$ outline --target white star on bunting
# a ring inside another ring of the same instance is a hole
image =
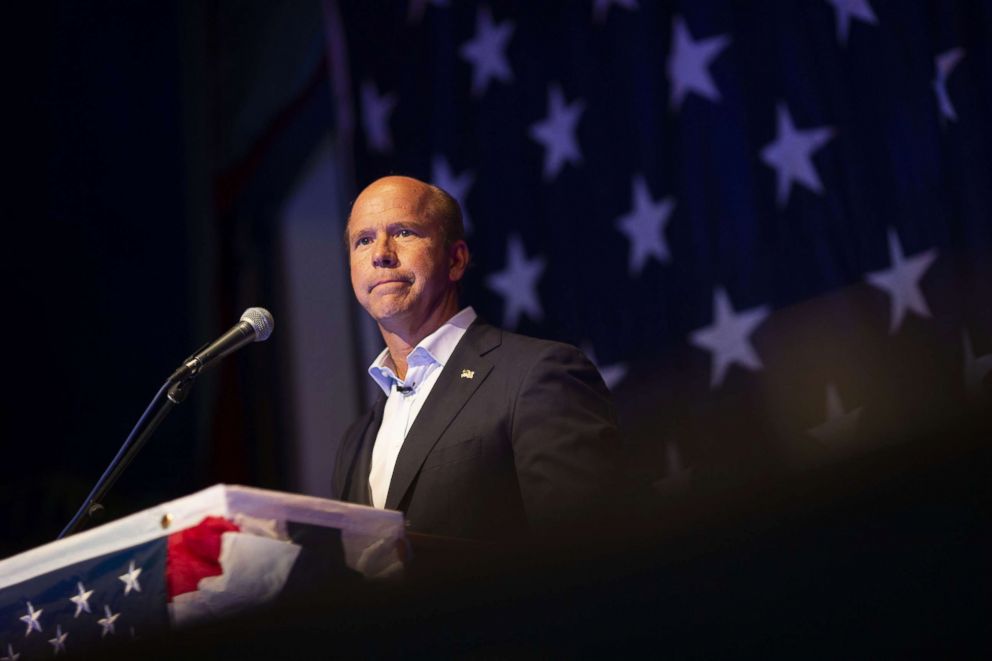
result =
[[[61,625],[57,625],[57,630],[56,635],[53,639],[49,639],[48,642],[53,645],[53,654],[56,655],[60,652],[65,652],[65,641],[69,632],[63,633],[61,629]]]
[[[967,331],[963,331],[963,336],[965,380],[968,394],[974,398],[982,394],[983,382],[988,373],[992,370],[992,354],[987,354],[980,356],[976,356],[972,343]]]
[[[518,235],[512,234],[508,238],[507,264],[504,270],[490,275],[486,278],[486,283],[489,288],[497,293],[504,299],[503,324],[510,328],[515,328],[518,324],[521,313],[525,313],[534,321],[542,321],[543,311],[536,289],[537,283],[545,267],[545,260],[541,257],[534,257],[531,261],[527,259],[522,241]]]
[[[692,36],[684,19],[680,15],[673,18],[672,39],[672,48],[667,65],[668,76],[671,84],[671,107],[677,112],[688,93],[693,92],[712,102],[718,102],[721,98],[720,92],[713,81],[709,72],[709,67],[713,60],[730,44],[731,40],[726,34],[695,41]]]
[[[598,361],[593,347],[591,343],[585,343],[581,349],[598,370],[606,386],[611,390],[622,381],[627,372],[627,367],[626,363],[617,363],[609,365],[601,365]]]
[[[82,611],[89,613],[91,612],[88,600],[93,593],[93,590],[86,591],[84,586],[81,582],[77,582],[78,594],[70,598],[70,600],[76,607],[74,618],[78,618]]]
[[[130,563],[128,572],[117,578],[125,584],[124,595],[129,594],[132,589],[137,592],[141,592],[141,587],[138,578],[142,572],[142,568],[136,568],[133,559]]]
[[[674,207],[674,201],[670,196],[656,202],[652,199],[650,191],[643,176],[639,174],[632,179],[632,211],[616,220],[617,227],[630,241],[629,271],[632,276],[640,274],[649,258],[654,257],[661,263],[670,262],[670,256],[664,235],[664,231]]]
[[[826,421],[808,430],[809,434],[826,443],[836,443],[848,440],[853,433],[859,420],[862,409],[861,406],[846,413],[836,388],[833,384],[828,384],[826,390]]]
[[[466,203],[468,193],[474,182],[475,176],[473,171],[469,170],[457,175],[452,170],[446,158],[436,154],[432,161],[432,183],[449,193],[461,206],[464,228],[467,234],[471,229],[471,224]]]
[[[878,25],[878,20],[867,0],[826,0],[832,5],[836,15],[837,25],[837,38],[842,45],[846,45],[849,32],[851,19],[854,18],[869,24]]]
[[[890,269],[868,273],[865,280],[889,294],[891,302],[891,318],[889,332],[893,335],[899,328],[908,310],[927,318],[931,316],[925,299],[920,289],[920,280],[937,256],[937,249],[931,249],[910,257],[905,257],[896,232],[890,228],[887,232],[890,261]]]
[[[486,6],[481,6],[478,11],[476,21],[476,33],[472,39],[463,44],[459,51],[463,58],[469,61],[473,68],[472,83],[472,94],[480,98],[486,91],[492,78],[508,84],[513,80],[513,74],[505,53],[508,42],[512,36],[514,29],[514,22],[507,20],[495,25],[490,9]]]
[[[947,90],[947,80],[965,55],[965,50],[961,48],[954,48],[936,56],[935,61],[936,76],[932,84],[937,100],[941,118],[947,121],[957,121],[957,115]]]
[[[714,290],[713,305],[713,324],[690,333],[690,342],[694,345],[710,352],[712,356],[710,388],[714,388],[722,383],[729,367],[734,364],[754,370],[763,369],[763,364],[751,345],[749,337],[753,330],[765,320],[769,313],[767,306],[761,306],[737,313],[732,307],[726,291],[719,287]]]
[[[796,129],[787,107],[784,103],[778,103],[777,108],[777,135],[775,140],[763,148],[761,154],[762,160],[776,171],[777,179],[777,204],[783,208],[787,203],[793,182],[798,182],[814,193],[821,194],[823,187],[812,161],[812,153],[819,149],[833,137],[835,131],[830,127],[819,127],[811,129]]]
[[[43,612],[43,609],[35,610],[30,601],[26,602],[27,608],[27,614],[19,618],[19,620],[25,623],[27,628],[26,629],[25,636],[29,636],[32,631],[42,632],[42,630],[39,619]]]
[[[567,105],[560,85],[551,84],[548,91],[548,116],[530,127],[529,135],[544,146],[545,152],[543,173],[545,181],[551,181],[556,177],[566,163],[579,164],[583,160],[575,135],[577,125],[585,106],[584,101],[578,99]]]
[[[108,605],[105,605],[104,610],[105,614],[105,618],[100,618],[97,622],[102,628],[101,637],[105,637],[108,633],[113,634],[115,633],[115,628],[114,624],[119,617],[121,613],[113,613]]]
[[[606,18],[609,10],[613,4],[627,10],[637,10],[639,7],[637,0],[595,0],[593,10],[594,19],[598,22],[603,22]]]
[[[393,146],[391,132],[389,126],[389,120],[397,102],[396,95],[391,93],[380,95],[373,81],[364,81],[361,87],[361,100],[362,122],[366,137],[367,144],[370,150],[380,153],[387,153],[392,151]]]
[[[7,655],[3,657],[0,657],[0,661],[18,661],[21,653],[15,653],[13,649],[11,644],[7,644]]]

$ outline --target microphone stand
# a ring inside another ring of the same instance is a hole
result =
[[[170,376],[158,391],[133,428],[123,444],[78,511],[56,539],[59,540],[79,530],[102,513],[104,508],[100,502],[119,477],[140,451],[152,434],[175,406],[185,400],[191,386],[203,365],[197,357],[198,351]]]

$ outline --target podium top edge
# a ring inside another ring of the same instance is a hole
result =
[[[0,561],[0,590],[60,568],[167,536],[199,524],[206,516],[220,516],[228,518],[241,514],[264,519],[278,519],[342,529],[342,534],[399,538],[404,535],[403,513],[318,497],[237,485],[217,484],[189,495],[163,503],[60,540],[51,542]]]

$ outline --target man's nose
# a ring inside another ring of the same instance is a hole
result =
[[[373,254],[373,266],[383,268],[395,267],[397,264],[396,254],[391,239],[387,237],[383,240],[376,242]]]

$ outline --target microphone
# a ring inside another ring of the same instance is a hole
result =
[[[215,341],[207,345],[185,361],[169,378],[160,389],[141,417],[108,467],[73,518],[57,537],[61,539],[78,530],[104,508],[99,502],[113,485],[122,472],[131,462],[171,409],[184,400],[196,376],[210,365],[251,342],[264,341],[271,335],[274,325],[273,316],[265,308],[252,307],[243,312],[240,322]]]
[[[259,306],[246,309],[239,322],[219,338],[206,346],[187,359],[170,377],[170,382],[179,383],[191,380],[214,363],[252,342],[261,342],[269,339],[274,327],[274,319],[269,311]]]

